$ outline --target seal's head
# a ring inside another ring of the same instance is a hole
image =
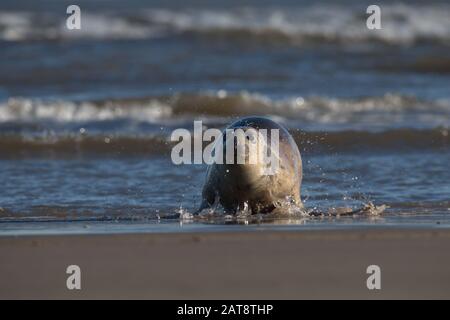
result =
[[[223,162],[209,165],[206,181],[203,190],[203,202],[200,210],[209,207],[218,202],[228,211],[233,212],[247,206],[255,213],[272,211],[281,202],[286,201],[300,205],[300,186],[302,175],[302,167],[300,154],[297,145],[287,130],[272,120],[261,117],[248,117],[235,122],[226,128],[222,136],[221,145],[217,148],[223,151]]]
[[[278,155],[279,151],[278,138],[278,129],[266,130],[268,129],[258,129],[250,125],[241,125],[227,127],[222,136],[223,164],[217,169],[241,175],[250,179],[255,179],[265,175],[274,174],[279,166],[279,160]]]

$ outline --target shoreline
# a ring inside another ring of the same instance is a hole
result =
[[[3,261],[0,265],[0,299],[23,299],[28,298],[51,299],[55,298],[74,299],[253,299],[357,299],[400,298],[419,299],[450,298],[450,229],[384,230],[368,230],[290,231],[232,232],[126,234],[104,235],[69,235],[0,237],[0,255]],[[81,290],[67,290],[66,285],[66,267],[75,264],[81,267]],[[369,265],[378,265],[381,269],[381,290],[368,290],[366,286],[367,275],[366,270]]]

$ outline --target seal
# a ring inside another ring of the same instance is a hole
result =
[[[300,193],[302,178],[302,160],[297,144],[288,131],[281,125],[265,117],[245,117],[229,125],[222,134],[223,139],[221,146],[227,155],[231,146],[234,150],[232,163],[226,161],[222,163],[214,162],[208,166],[206,177],[202,193],[202,203],[196,214],[207,208],[215,208],[219,203],[227,213],[235,213],[240,210],[250,209],[252,214],[261,213],[270,213],[286,204],[302,207]],[[258,149],[251,149],[241,144],[234,134],[232,144],[228,144],[230,133],[234,133],[239,129],[245,132],[245,141],[258,145]],[[269,153],[277,163],[274,170],[268,170],[274,163],[266,161]],[[245,159],[244,163],[238,161],[237,154],[244,149]],[[252,151],[257,152],[256,161],[249,161],[253,155]],[[266,132],[271,134],[265,136],[260,132]]]

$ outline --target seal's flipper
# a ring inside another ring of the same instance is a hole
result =
[[[206,199],[204,198],[199,208],[193,215],[199,215],[203,210],[208,209],[212,212],[214,212],[217,208],[220,202],[220,200],[218,196],[216,195],[214,199],[214,203],[212,204]]]

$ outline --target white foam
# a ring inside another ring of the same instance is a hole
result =
[[[306,37],[318,37],[330,40],[353,41],[360,41],[376,39],[395,44],[396,43],[407,44],[421,38],[444,39],[448,41],[450,37],[450,5],[435,5],[409,6],[405,4],[382,5],[382,29],[375,32],[366,28],[364,11],[362,7],[354,8],[347,6],[330,5],[330,6],[318,5],[302,8],[272,9],[243,8],[225,11],[199,10],[172,11],[168,10],[149,10],[146,15],[153,23],[170,27],[179,31],[195,31],[200,32],[244,30],[257,34],[265,34],[269,32],[278,32],[299,41]]]
[[[10,13],[0,12],[0,39],[12,41],[25,39],[31,28],[30,23],[30,16],[25,13]]]
[[[97,14],[83,14],[82,29],[74,31],[65,29],[65,24],[59,25],[60,36],[64,38],[84,38],[107,39],[141,39],[157,37],[161,35],[160,27],[148,24],[146,25],[139,25],[128,22],[125,18],[122,17]]]
[[[162,118],[171,116],[171,107],[157,100],[151,100],[144,103],[135,104],[129,103],[124,106],[119,103],[110,102],[100,107],[94,103],[88,102],[77,103],[69,101],[55,101],[47,102],[34,99],[12,98],[5,103],[0,105],[0,122],[17,121],[32,121],[49,120],[63,122],[92,121],[102,121],[126,118],[140,121],[157,122]]]
[[[230,117],[250,115],[264,115],[283,123],[290,121],[299,121],[304,125],[349,125],[354,128],[399,125],[409,127],[450,127],[450,100],[444,99],[428,101],[393,93],[377,97],[344,99],[321,97],[301,97],[302,104],[298,103],[300,97],[292,97],[279,100],[273,99],[258,93],[241,92],[231,93],[222,90],[215,92],[210,91],[196,94],[176,94],[169,99],[151,98],[131,100],[110,100],[99,102],[45,101],[37,99],[12,98],[0,105],[0,122],[39,122],[43,121],[72,122],[107,121],[121,119],[152,123],[175,123],[201,119],[205,123],[221,121],[228,122]],[[196,109],[200,104],[202,109]]]
[[[46,24],[37,28],[35,24],[40,21],[38,14],[29,12],[0,12],[0,39],[13,41],[34,38],[92,38],[101,39],[118,38],[135,39],[159,37],[168,33],[187,32],[213,32],[246,31],[251,34],[267,36],[267,32],[281,34],[294,41],[300,42],[308,38],[318,38],[324,41],[365,41],[378,40],[394,44],[409,44],[423,38],[442,41],[446,43],[450,43],[450,4],[436,4],[410,5],[399,3],[395,4],[382,5],[382,30],[367,30],[365,23],[365,8],[358,6],[330,5],[315,5],[306,7],[280,8],[242,8],[226,9],[181,9],[177,10],[159,9],[141,10],[127,16],[119,13],[83,13],[82,30],[68,31],[65,26],[65,20],[60,16],[46,16]]]

